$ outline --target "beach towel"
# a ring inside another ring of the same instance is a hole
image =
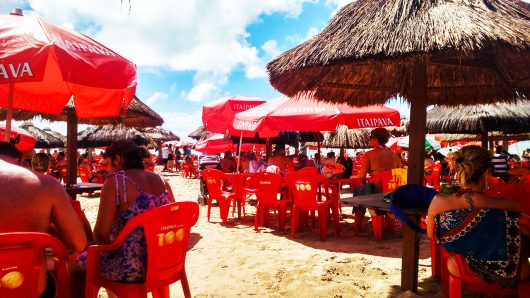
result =
[[[401,186],[394,191],[390,193],[389,197],[390,197],[389,209],[398,220],[420,233],[426,233],[426,230],[421,228],[409,219],[404,212],[402,208],[413,208],[428,209],[429,206],[433,198],[438,192],[432,188],[416,185],[409,184],[407,185]]]

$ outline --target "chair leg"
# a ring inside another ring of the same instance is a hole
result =
[[[170,293],[169,286],[165,286],[154,290],[151,292],[153,298],[170,298]]]
[[[99,287],[97,287],[93,285],[88,285],[88,283],[85,287],[85,297],[88,298],[96,298],[98,297]]]
[[[258,200],[256,207],[255,221],[254,226],[255,231],[258,232],[259,228],[259,219],[261,211],[261,207],[259,202]]]
[[[372,215],[371,217],[373,229],[374,237],[375,240],[382,240],[382,234],[383,216],[381,215]]]
[[[185,271],[183,271],[181,277],[181,282],[185,298],[192,298],[191,292],[189,286],[188,279],[187,281],[187,276]]]
[[[441,273],[440,269],[441,265],[440,258],[440,253],[438,245],[436,244],[434,240],[431,240],[430,244],[431,260],[431,268],[432,276],[436,278],[440,278],[441,277]]]
[[[285,217],[286,211],[284,207],[283,206],[279,206],[278,210],[279,226],[279,231],[284,232],[285,226]]]
[[[230,202],[233,200],[219,200],[220,215],[223,222],[227,222],[229,210],[230,208]]]
[[[355,213],[355,221],[354,225],[355,235],[357,235],[362,232],[362,222],[363,222],[366,211],[365,207],[360,209],[358,209]]]
[[[389,215],[385,215],[384,217],[385,221],[386,229],[388,232],[393,233],[394,231],[394,224],[395,220],[390,216]]]
[[[326,240],[327,224],[327,212],[328,212],[327,208],[320,208],[318,211],[318,217],[320,232],[320,239],[321,241],[325,241]]]
[[[210,198],[208,198],[208,203],[207,218],[208,222],[210,222],[211,207],[212,203],[212,199]]]
[[[298,216],[298,211],[296,207],[296,206],[293,205],[292,209],[291,220],[291,238],[294,239],[295,239],[295,235],[297,226]]]
[[[451,274],[449,274],[449,297],[452,298],[460,298],[462,289],[461,286],[461,280]]]

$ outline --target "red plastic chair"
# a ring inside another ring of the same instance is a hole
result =
[[[207,212],[208,221],[210,221],[210,217],[212,201],[215,200],[218,202],[220,210],[220,215],[223,222],[227,221],[229,211],[231,202],[237,199],[238,194],[226,191],[227,178],[225,173],[219,170],[213,169],[206,169],[201,171],[200,175],[205,182],[208,192],[208,214]]]
[[[194,202],[179,202],[155,208],[145,212],[131,219],[126,225],[112,244],[88,246],[87,255],[87,273],[85,298],[97,298],[99,288],[103,287],[120,297],[147,297],[147,293],[151,292],[154,297],[169,297],[169,285],[180,279],[185,297],[192,297],[185,270],[185,263],[191,227],[196,224],[199,214],[199,206]],[[100,274],[100,252],[111,251],[120,248],[130,233],[139,226],[143,226],[147,247],[147,267],[145,283],[121,283],[104,279]]]
[[[99,183],[103,183],[104,181],[104,176],[97,173],[95,173],[92,175],[97,176],[91,181],[89,181],[89,174],[90,174],[88,169],[83,167],[78,167],[77,169],[77,173],[81,180],[83,182],[88,183],[86,182]]]
[[[338,205],[335,201],[335,197],[330,194],[329,189],[334,187],[329,185],[324,176],[316,173],[306,172],[294,172],[286,177],[286,181],[289,191],[289,196],[293,198],[291,235],[294,240],[298,224],[300,211],[317,211],[320,230],[320,240],[325,242],[326,236],[328,211],[331,209],[337,235],[339,235],[340,231],[338,215]],[[321,200],[324,195],[327,200]],[[321,194],[323,189],[326,194]]]
[[[192,174],[191,167],[189,163],[183,163],[182,167],[183,173],[183,177],[186,178],[192,178]]]
[[[288,199],[279,199],[277,195],[281,190],[283,183],[283,177],[277,174],[264,172],[254,174],[250,179],[250,182],[254,187],[257,200],[255,220],[254,228],[257,233],[261,218],[265,225],[268,223],[268,217],[269,209],[278,210],[279,224],[279,230],[284,232],[286,212],[291,205],[292,201]]]
[[[397,181],[393,180],[392,174],[392,170],[386,170],[379,173],[371,177],[370,181],[375,184],[377,189],[385,193],[395,190],[399,186]],[[383,219],[386,224],[387,231],[393,231],[395,219],[387,215],[381,215],[371,214],[371,218],[373,231],[375,240],[382,240],[383,224]],[[358,234],[361,232],[362,227],[362,223],[364,219],[365,209],[363,208],[355,213],[355,233]]]
[[[26,232],[14,232],[12,233],[0,233],[0,278],[2,282],[0,289],[0,297],[39,297],[38,288],[41,271],[42,262],[42,258],[45,248],[51,248],[54,252],[55,269],[53,273],[56,285],[56,297],[62,298],[71,296],[66,267],[68,260],[68,255],[64,246],[59,240],[46,233]]]

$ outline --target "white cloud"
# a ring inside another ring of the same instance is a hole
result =
[[[208,83],[201,83],[199,84],[194,86],[189,92],[185,94],[185,99],[190,100],[188,101],[198,102],[218,97],[218,95],[216,95],[219,91],[218,86],[217,88],[214,84]]]
[[[310,27],[307,32],[305,36],[293,35],[288,36],[285,38],[286,40],[295,44],[299,44],[304,42],[310,39],[314,36],[321,32],[323,29],[324,28]]]
[[[235,69],[243,69],[247,78],[260,78],[265,76],[264,65],[258,49],[245,41],[250,36],[246,30],[248,25],[259,21],[260,16],[265,14],[280,13],[295,17],[301,13],[304,2],[311,2],[315,0],[269,0],[265,1],[221,0],[204,0],[186,1],[160,0],[155,2],[145,1],[132,1],[130,13],[128,1],[109,0],[28,0],[34,10],[45,18],[57,24],[74,25],[76,29],[90,34],[97,40],[129,59],[145,70],[150,69],[162,68],[173,71],[194,71],[200,76],[214,76],[218,79],[210,83],[219,88],[226,84],[228,76]],[[195,87],[187,93],[192,94],[195,88],[205,89],[203,81],[194,80]]]
[[[276,40],[267,40],[266,42],[262,44],[261,49],[270,56],[272,57],[276,57],[280,55],[283,52],[278,48],[278,44]]]
[[[154,104],[160,101],[168,98],[168,96],[166,93],[158,92],[154,92],[150,97],[143,101],[149,106]]]
[[[346,5],[352,2],[357,1],[355,0],[326,0],[326,4],[337,7],[333,13],[334,14],[341,8]]]
[[[163,117],[164,121],[163,127],[170,130],[177,135],[182,139],[188,139],[187,135],[202,125],[202,111],[197,111],[192,113],[172,112],[164,112],[158,113]]]

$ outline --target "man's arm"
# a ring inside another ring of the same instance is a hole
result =
[[[53,204],[51,218],[57,229],[59,234],[66,245],[76,251],[81,251],[86,247],[87,239],[82,223],[69,201],[69,196],[61,185],[55,181],[48,181],[47,183],[48,194],[52,196]]]

